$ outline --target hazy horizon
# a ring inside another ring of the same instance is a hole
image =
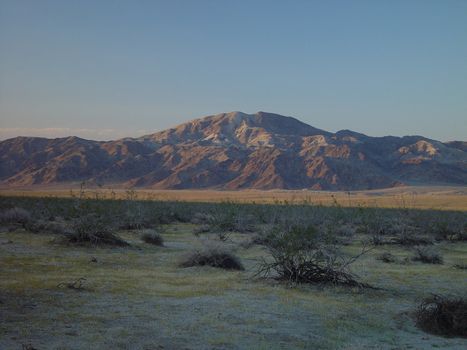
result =
[[[253,113],[261,110],[294,117],[315,127],[333,132],[349,129],[372,136],[420,135],[442,141],[467,140],[467,2],[455,1],[300,1],[289,3],[274,1],[225,2],[221,1],[98,1],[63,2],[59,1],[0,1],[0,139],[21,136],[61,137],[72,136],[101,140],[135,137],[162,130],[203,116],[233,111]]]
[[[127,138],[136,138],[166,130],[164,129],[143,130],[115,129],[110,128],[106,129],[83,129],[75,128],[77,129],[63,127],[65,128],[0,128],[0,141],[6,140],[11,138],[20,137],[35,137],[52,138],[79,137],[85,139],[97,141],[109,141]],[[418,134],[394,135],[389,134],[381,135],[373,135],[365,134],[368,136],[373,137],[394,136],[398,137],[409,136],[421,136],[428,137],[425,135]],[[467,137],[463,139],[437,140],[438,141],[446,142],[455,141],[466,141]],[[345,129],[333,130],[324,130],[334,133]],[[180,125],[180,123],[169,126],[167,129]],[[287,116],[288,117],[293,117],[301,121],[304,121],[294,116]],[[312,126],[322,130],[319,126],[311,125]],[[194,119],[191,119],[181,123],[189,122]],[[351,130],[353,131],[361,133],[359,130]],[[208,116],[203,116],[199,118],[207,117]],[[245,113],[248,114],[255,114],[253,113]],[[228,113],[235,111],[225,112]]]

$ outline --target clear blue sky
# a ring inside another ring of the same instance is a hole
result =
[[[237,110],[252,113],[260,110],[293,116],[314,126],[331,131],[350,129],[375,136],[419,134],[444,141],[458,139],[467,140],[467,1],[459,0],[279,1],[170,0],[165,1],[0,0],[0,138],[23,134],[42,134],[46,136],[69,134],[105,139],[160,130],[200,116]]]

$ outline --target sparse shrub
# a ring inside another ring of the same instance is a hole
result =
[[[430,229],[434,234],[436,239],[440,241],[442,240],[446,240],[454,242],[457,241],[467,241],[467,224],[464,219],[463,221],[454,219],[448,221],[438,216],[437,220],[432,223]]]
[[[264,233],[259,233],[253,235],[251,240],[253,244],[259,245],[263,245],[267,244],[268,240],[268,235]]]
[[[353,226],[349,224],[345,224],[341,225],[337,228],[336,233],[337,235],[347,237],[352,237],[354,236],[356,232],[356,228]]]
[[[256,220],[254,216],[250,214],[243,213],[240,213],[235,219],[235,224],[234,231],[236,231],[242,233],[253,232],[255,229],[255,224]]]
[[[370,239],[371,244],[375,246],[379,246],[385,244],[386,242],[385,238],[380,234],[373,234]]]
[[[16,230],[18,228],[14,225],[7,225],[5,226],[1,225],[0,228],[0,233],[7,232],[11,232]]]
[[[265,245],[265,244],[267,241],[267,235],[263,233],[257,233],[255,234],[254,234],[245,241],[240,244],[241,247],[247,249],[253,246],[254,245]]]
[[[388,263],[394,263],[397,261],[396,257],[392,254],[388,252],[385,252],[383,253],[377,257],[377,259],[383,262]]]
[[[234,255],[229,251],[217,246],[213,246],[209,245],[204,247],[203,249],[194,251],[185,257],[180,264],[181,267],[204,266],[208,266],[230,270],[244,270],[244,268],[238,257]]]
[[[70,242],[75,243],[90,243],[94,245],[106,244],[120,246],[127,246],[129,244],[113,233],[108,223],[106,223],[104,219],[94,214],[89,214],[82,217],[75,219],[72,226],[72,232],[67,235]]]
[[[454,268],[462,270],[467,270],[467,264],[457,264],[453,265]]]
[[[72,232],[70,227],[65,222],[57,221],[51,221],[37,220],[39,221],[32,222],[26,225],[26,227],[30,232],[37,233],[49,233],[62,235],[69,234]]]
[[[413,261],[419,261],[424,263],[435,264],[442,264],[443,260],[442,256],[438,252],[433,249],[424,247],[417,247],[415,250],[415,256],[411,257]]]
[[[25,209],[18,207],[13,207],[15,208],[8,209],[0,213],[0,222],[5,223],[16,223],[23,224],[23,225],[31,221],[31,215],[29,211]]]
[[[368,220],[363,227],[363,232],[370,234],[372,244],[376,246],[386,244],[397,244],[412,245],[417,244],[415,239],[420,231],[420,228],[416,227],[410,218],[406,216],[407,212],[401,213],[397,213],[397,212],[392,215],[381,216],[374,213],[374,217]],[[390,239],[391,236],[395,236],[396,238]],[[419,244],[425,244],[424,240]]]
[[[238,232],[242,233],[253,232],[255,229],[255,219],[253,215],[246,213],[242,210],[236,205],[231,204],[229,205],[225,205],[213,211],[212,215],[210,219],[209,224],[211,226],[210,231],[227,232]]]
[[[429,245],[433,244],[433,240],[432,238],[418,235],[399,235],[398,237],[394,238],[390,243],[404,245],[404,246],[425,245]]]
[[[129,207],[125,212],[121,220],[120,224],[120,228],[123,229],[133,230],[136,229],[140,229],[144,227],[144,219],[141,212],[141,209],[138,207],[132,208],[134,207]]]
[[[326,244],[327,238],[319,235],[317,229],[313,226],[293,226],[287,229],[279,231],[277,230],[271,233],[265,243],[268,250],[271,256],[272,261],[263,260],[259,267],[257,275],[267,277],[272,276],[278,279],[296,283],[329,283],[342,285],[362,287],[366,285],[357,281],[356,276],[349,271],[349,266],[360,256],[367,251],[363,251],[359,255],[346,259],[343,253],[334,245]]]
[[[198,212],[194,214],[190,221],[191,223],[196,224],[208,224],[213,221],[213,219],[212,215],[206,213]]]
[[[415,312],[416,323],[418,327],[427,332],[439,335],[448,336],[454,336],[467,337],[467,299],[463,298],[441,296],[436,295],[423,300]]]
[[[141,232],[141,239],[146,243],[159,246],[163,246],[164,244],[162,236],[157,232],[154,230],[146,229]]]
[[[211,228],[211,226],[206,224],[202,224],[204,225],[199,226],[195,228],[194,227],[193,233],[196,237],[197,236],[203,233],[206,233],[210,232]]]

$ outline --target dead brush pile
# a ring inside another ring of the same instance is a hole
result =
[[[429,333],[446,336],[452,336],[467,337],[467,299],[463,298],[434,295],[434,296],[424,299],[415,312],[416,323],[419,328]]]
[[[294,283],[327,284],[341,285],[353,287],[370,287],[370,286],[357,280],[357,276],[352,273],[349,268],[352,263],[367,251],[366,249],[356,256],[348,258],[340,251],[338,246],[331,243],[334,240],[319,235],[317,229],[313,226],[293,226],[288,229],[277,231],[273,231],[269,236],[265,243],[267,249],[272,259],[264,259],[260,265],[258,270],[257,275],[263,277],[272,277],[277,279]]]

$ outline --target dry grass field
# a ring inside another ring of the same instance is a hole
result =
[[[329,206],[310,205],[309,201],[268,204],[220,203],[139,200],[144,192],[120,192],[121,200],[103,199],[102,192],[91,191],[63,198],[31,196],[0,196],[0,349],[337,349],[466,349],[467,302],[463,301],[467,292],[467,214],[461,211],[409,209],[410,203],[401,205],[398,209],[362,207],[350,208],[329,202]],[[421,324],[421,303],[434,295],[465,304],[465,308],[444,311],[441,325],[430,316]]]
[[[86,198],[115,199],[133,199],[167,201],[207,202],[216,202],[229,201],[241,203],[267,203],[308,204],[330,206],[337,205],[347,207],[356,207],[405,208],[447,210],[467,210],[467,187],[437,186],[430,187],[422,186],[411,186],[377,190],[341,192],[297,190],[276,190],[266,191],[254,190],[232,191],[208,190],[162,190],[140,189],[135,190],[104,188],[86,188],[83,193]],[[78,185],[67,187],[35,187],[12,189],[0,189],[0,195],[9,196],[64,197],[78,196],[81,190]]]

